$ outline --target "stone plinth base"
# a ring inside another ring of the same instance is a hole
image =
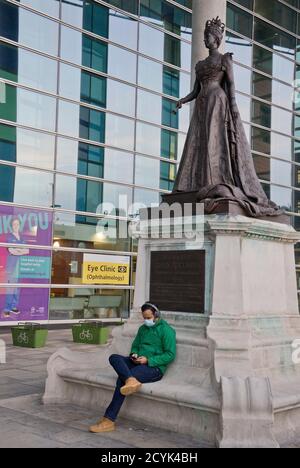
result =
[[[114,353],[127,354],[141,321],[139,306],[149,299],[150,257],[152,251],[205,249],[205,309],[198,314],[163,311],[163,316],[177,330],[177,357],[161,382],[144,385],[139,393],[127,399],[122,410],[123,416],[146,423],[197,437],[207,443],[221,447],[275,447],[293,440],[300,429],[300,365],[296,362],[292,345],[300,336],[300,319],[298,309],[294,254],[294,245],[300,237],[291,226],[239,216],[211,215],[203,218],[203,234],[192,238],[185,229],[185,237],[179,238],[171,228],[171,237],[165,238],[166,224],[151,226],[152,238],[148,237],[150,226],[144,220],[142,229],[138,230],[139,244],[134,307],[127,324],[114,330],[112,343],[95,354],[73,353],[65,349],[60,350],[51,357],[48,363],[48,376],[44,398],[44,403],[70,402],[83,406],[102,409],[111,401],[116,377],[108,362],[109,355]],[[191,222],[190,235],[194,226]]]

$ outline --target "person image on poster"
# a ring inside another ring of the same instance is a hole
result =
[[[6,265],[7,283],[17,284],[19,280],[19,269],[20,257],[25,255],[29,255],[29,249],[18,247],[9,247],[8,250]],[[5,307],[3,311],[3,318],[9,318],[12,314],[16,315],[20,314],[19,305],[20,293],[21,289],[16,287],[7,289],[5,304]],[[20,232],[20,221],[18,217],[14,217],[12,221],[12,233],[8,234],[7,239],[7,243],[12,244],[20,245],[21,244],[26,244]]]

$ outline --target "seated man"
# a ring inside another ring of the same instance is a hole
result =
[[[118,378],[113,398],[105,413],[103,418],[97,424],[90,427],[90,432],[97,433],[109,432],[115,430],[115,422],[126,396],[130,395],[138,391],[144,383],[151,383],[156,382],[162,379],[167,367],[176,358],[176,335],[175,331],[166,321],[161,318],[159,309],[152,303],[146,303],[141,307],[144,323],[139,329],[136,337],[133,342],[130,356],[126,357],[118,355],[111,355],[109,361],[112,366],[118,375]]]

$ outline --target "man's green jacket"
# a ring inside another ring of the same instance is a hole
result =
[[[132,344],[131,353],[135,353],[148,359],[148,366],[153,367],[159,367],[162,373],[164,374],[168,365],[176,358],[176,332],[164,319],[158,319],[153,327],[149,327],[146,325],[142,325],[139,329],[137,335]]]

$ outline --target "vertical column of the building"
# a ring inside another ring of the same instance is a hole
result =
[[[197,62],[206,58],[208,53],[204,43],[204,33],[206,21],[219,16],[222,22],[226,23],[226,0],[193,0],[192,29],[192,70],[193,72]],[[219,51],[223,53],[225,49],[224,40]]]

